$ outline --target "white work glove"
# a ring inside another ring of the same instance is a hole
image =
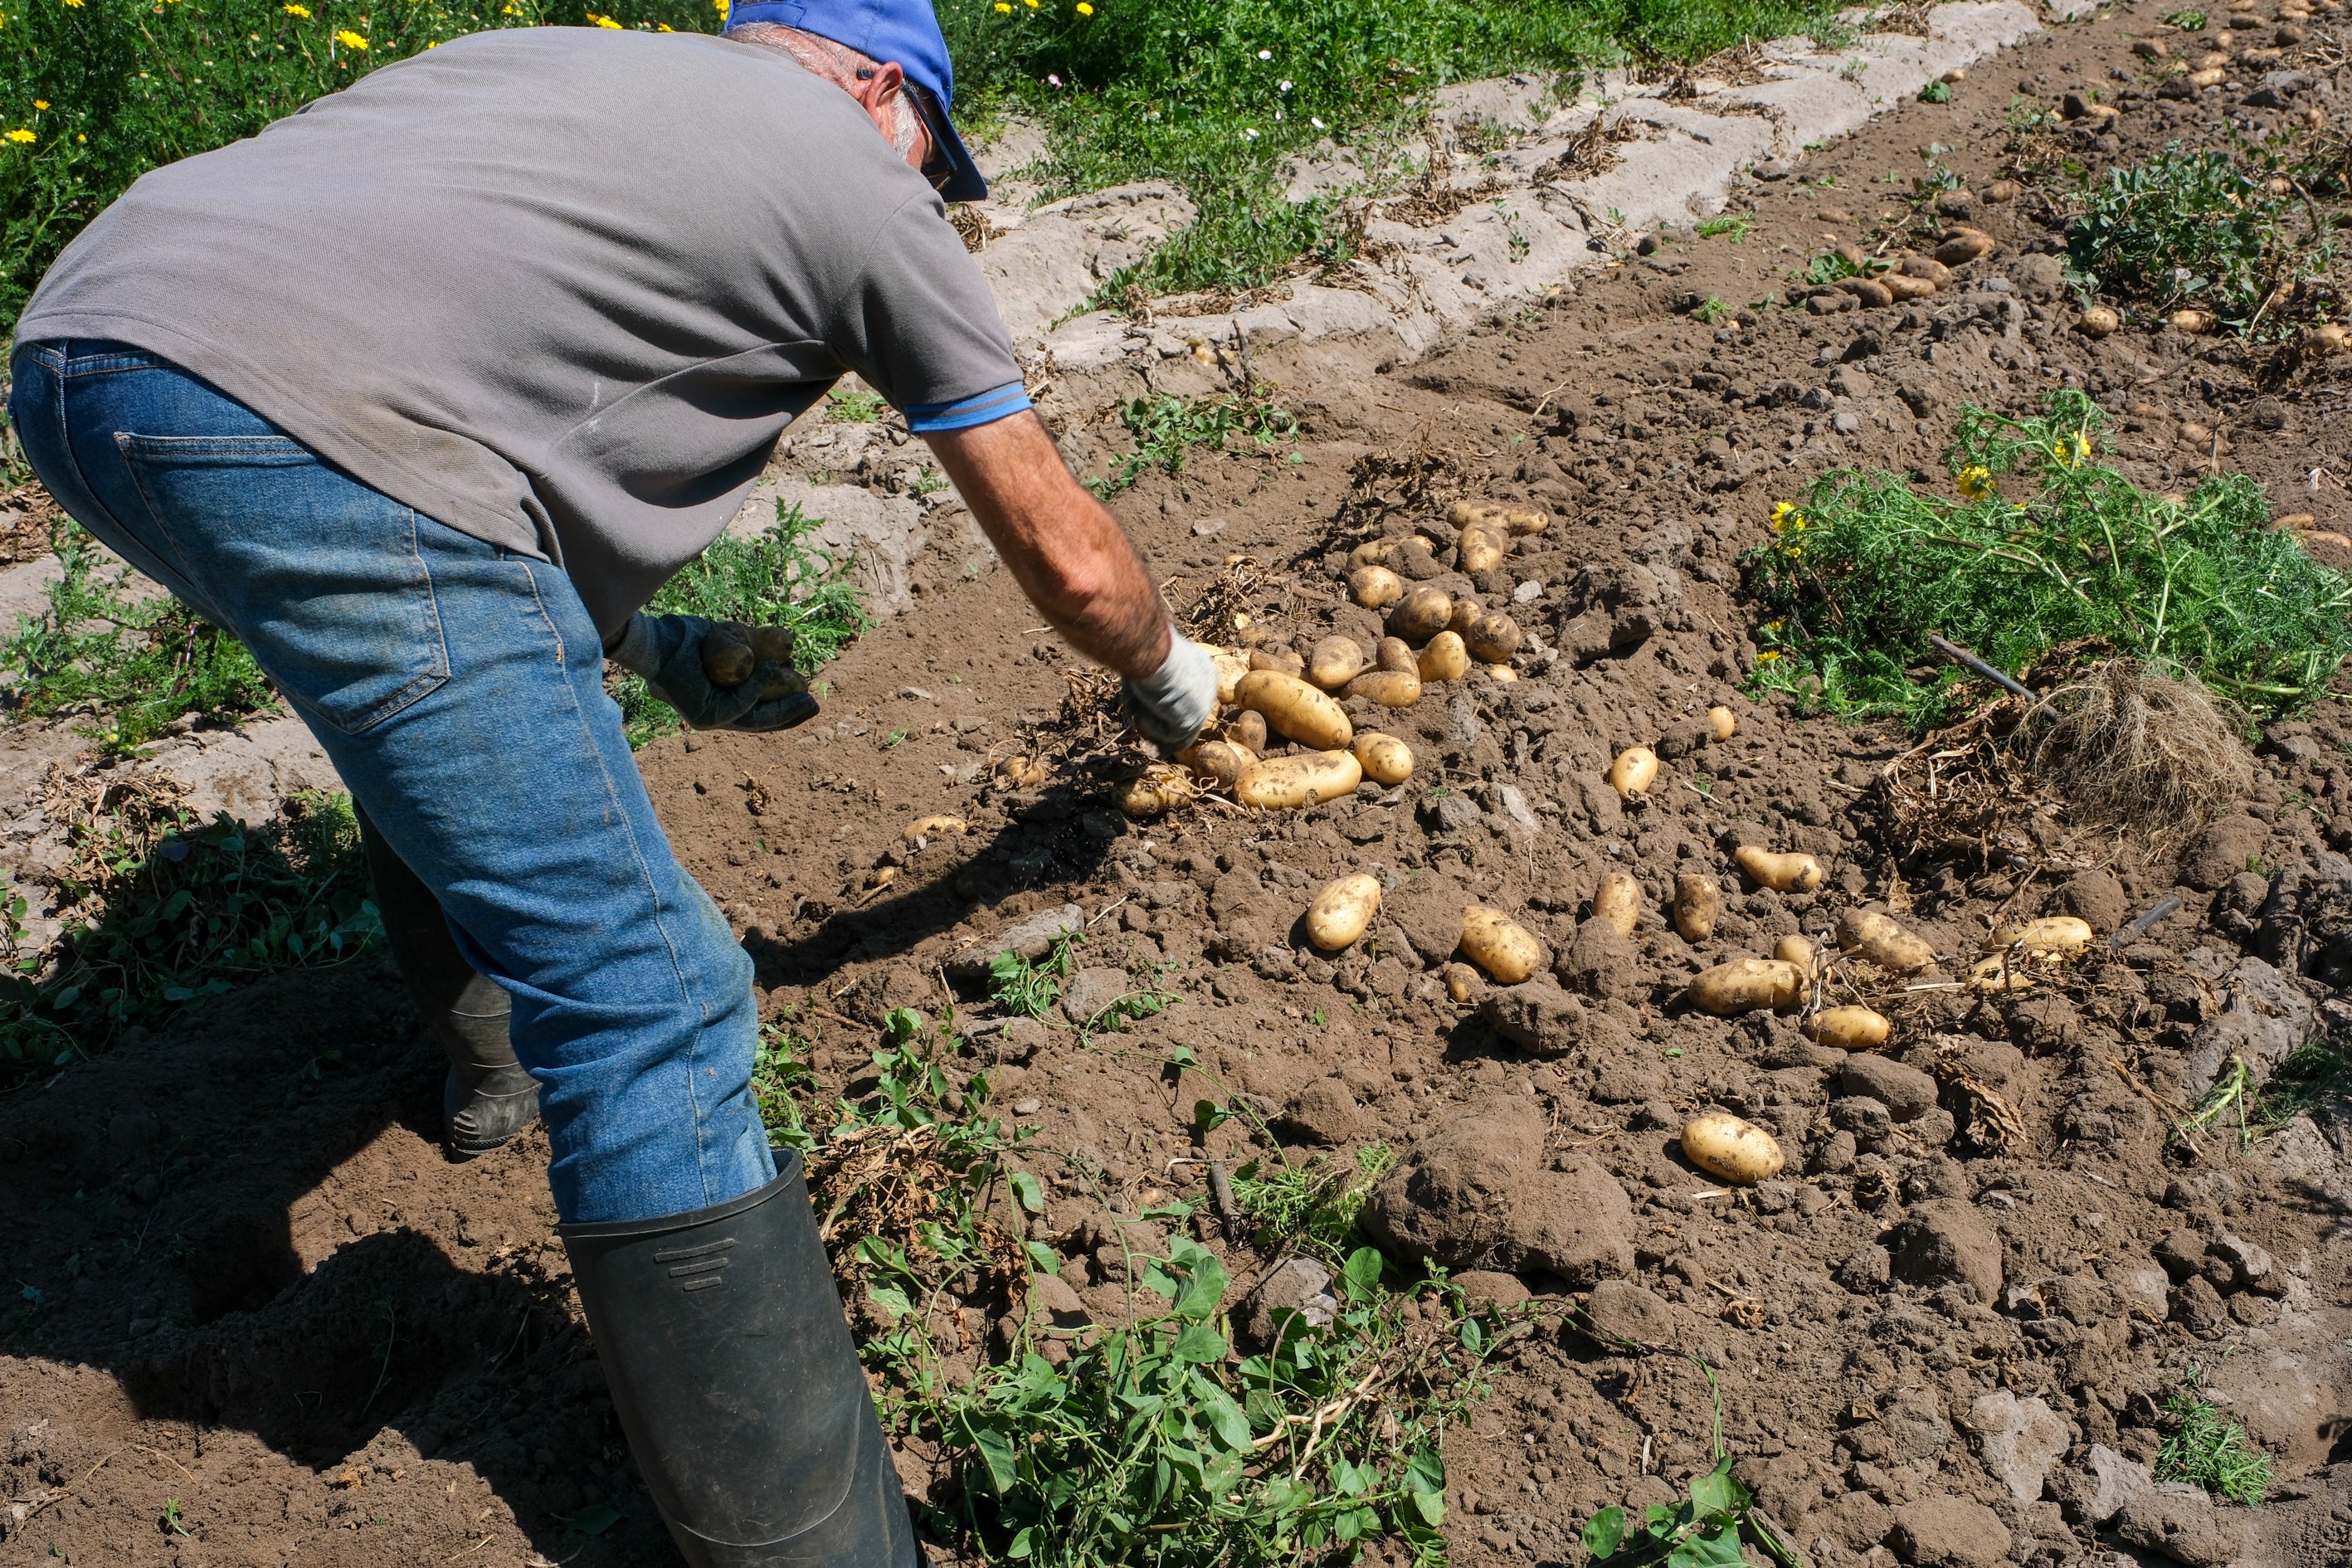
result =
[[[1218,679],[1215,666],[1207,651],[1171,628],[1170,652],[1160,667],[1150,676],[1123,678],[1120,709],[1126,721],[1169,758],[1192,744],[1216,712]]]
[[[614,662],[644,678],[654,692],[692,727],[758,732],[782,729],[802,723],[817,713],[819,707],[790,664],[763,658],[751,665],[735,685],[721,685],[712,679],[703,658],[703,641],[719,624],[694,616],[649,616],[641,612],[632,616],[617,643],[607,653]]]

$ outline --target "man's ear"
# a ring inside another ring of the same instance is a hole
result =
[[[893,61],[881,63],[871,75],[856,80],[852,94],[866,110],[887,139],[895,135],[896,102],[904,90],[904,72],[898,63]]]

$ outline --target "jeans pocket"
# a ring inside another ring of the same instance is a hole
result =
[[[152,520],[182,563],[285,695],[331,727],[350,734],[364,731],[446,682],[450,668],[433,584],[419,546],[417,516],[412,510],[329,467],[300,444],[281,436],[164,437],[119,433],[114,442]]]

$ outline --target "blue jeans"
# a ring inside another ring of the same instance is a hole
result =
[[[603,681],[599,633],[562,570],[451,530],[333,468],[249,410],[152,354],[111,342],[46,342],[16,348],[10,414],[28,459],[58,502],[91,533],[245,645],[316,737],[384,839],[436,894],[467,961],[512,993],[512,1047],[541,1086],[555,1205],[569,1223],[658,1218],[719,1204],[772,1180],[774,1165],[749,1086],[758,1032],[751,963],[709,898],[672,858]]]

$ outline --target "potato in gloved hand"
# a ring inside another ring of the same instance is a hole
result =
[[[792,634],[787,627],[751,627],[689,616],[652,616],[634,615],[609,655],[617,663],[637,674],[692,727],[758,732],[793,727],[815,715],[819,707],[807,692],[805,681],[791,665]]]

